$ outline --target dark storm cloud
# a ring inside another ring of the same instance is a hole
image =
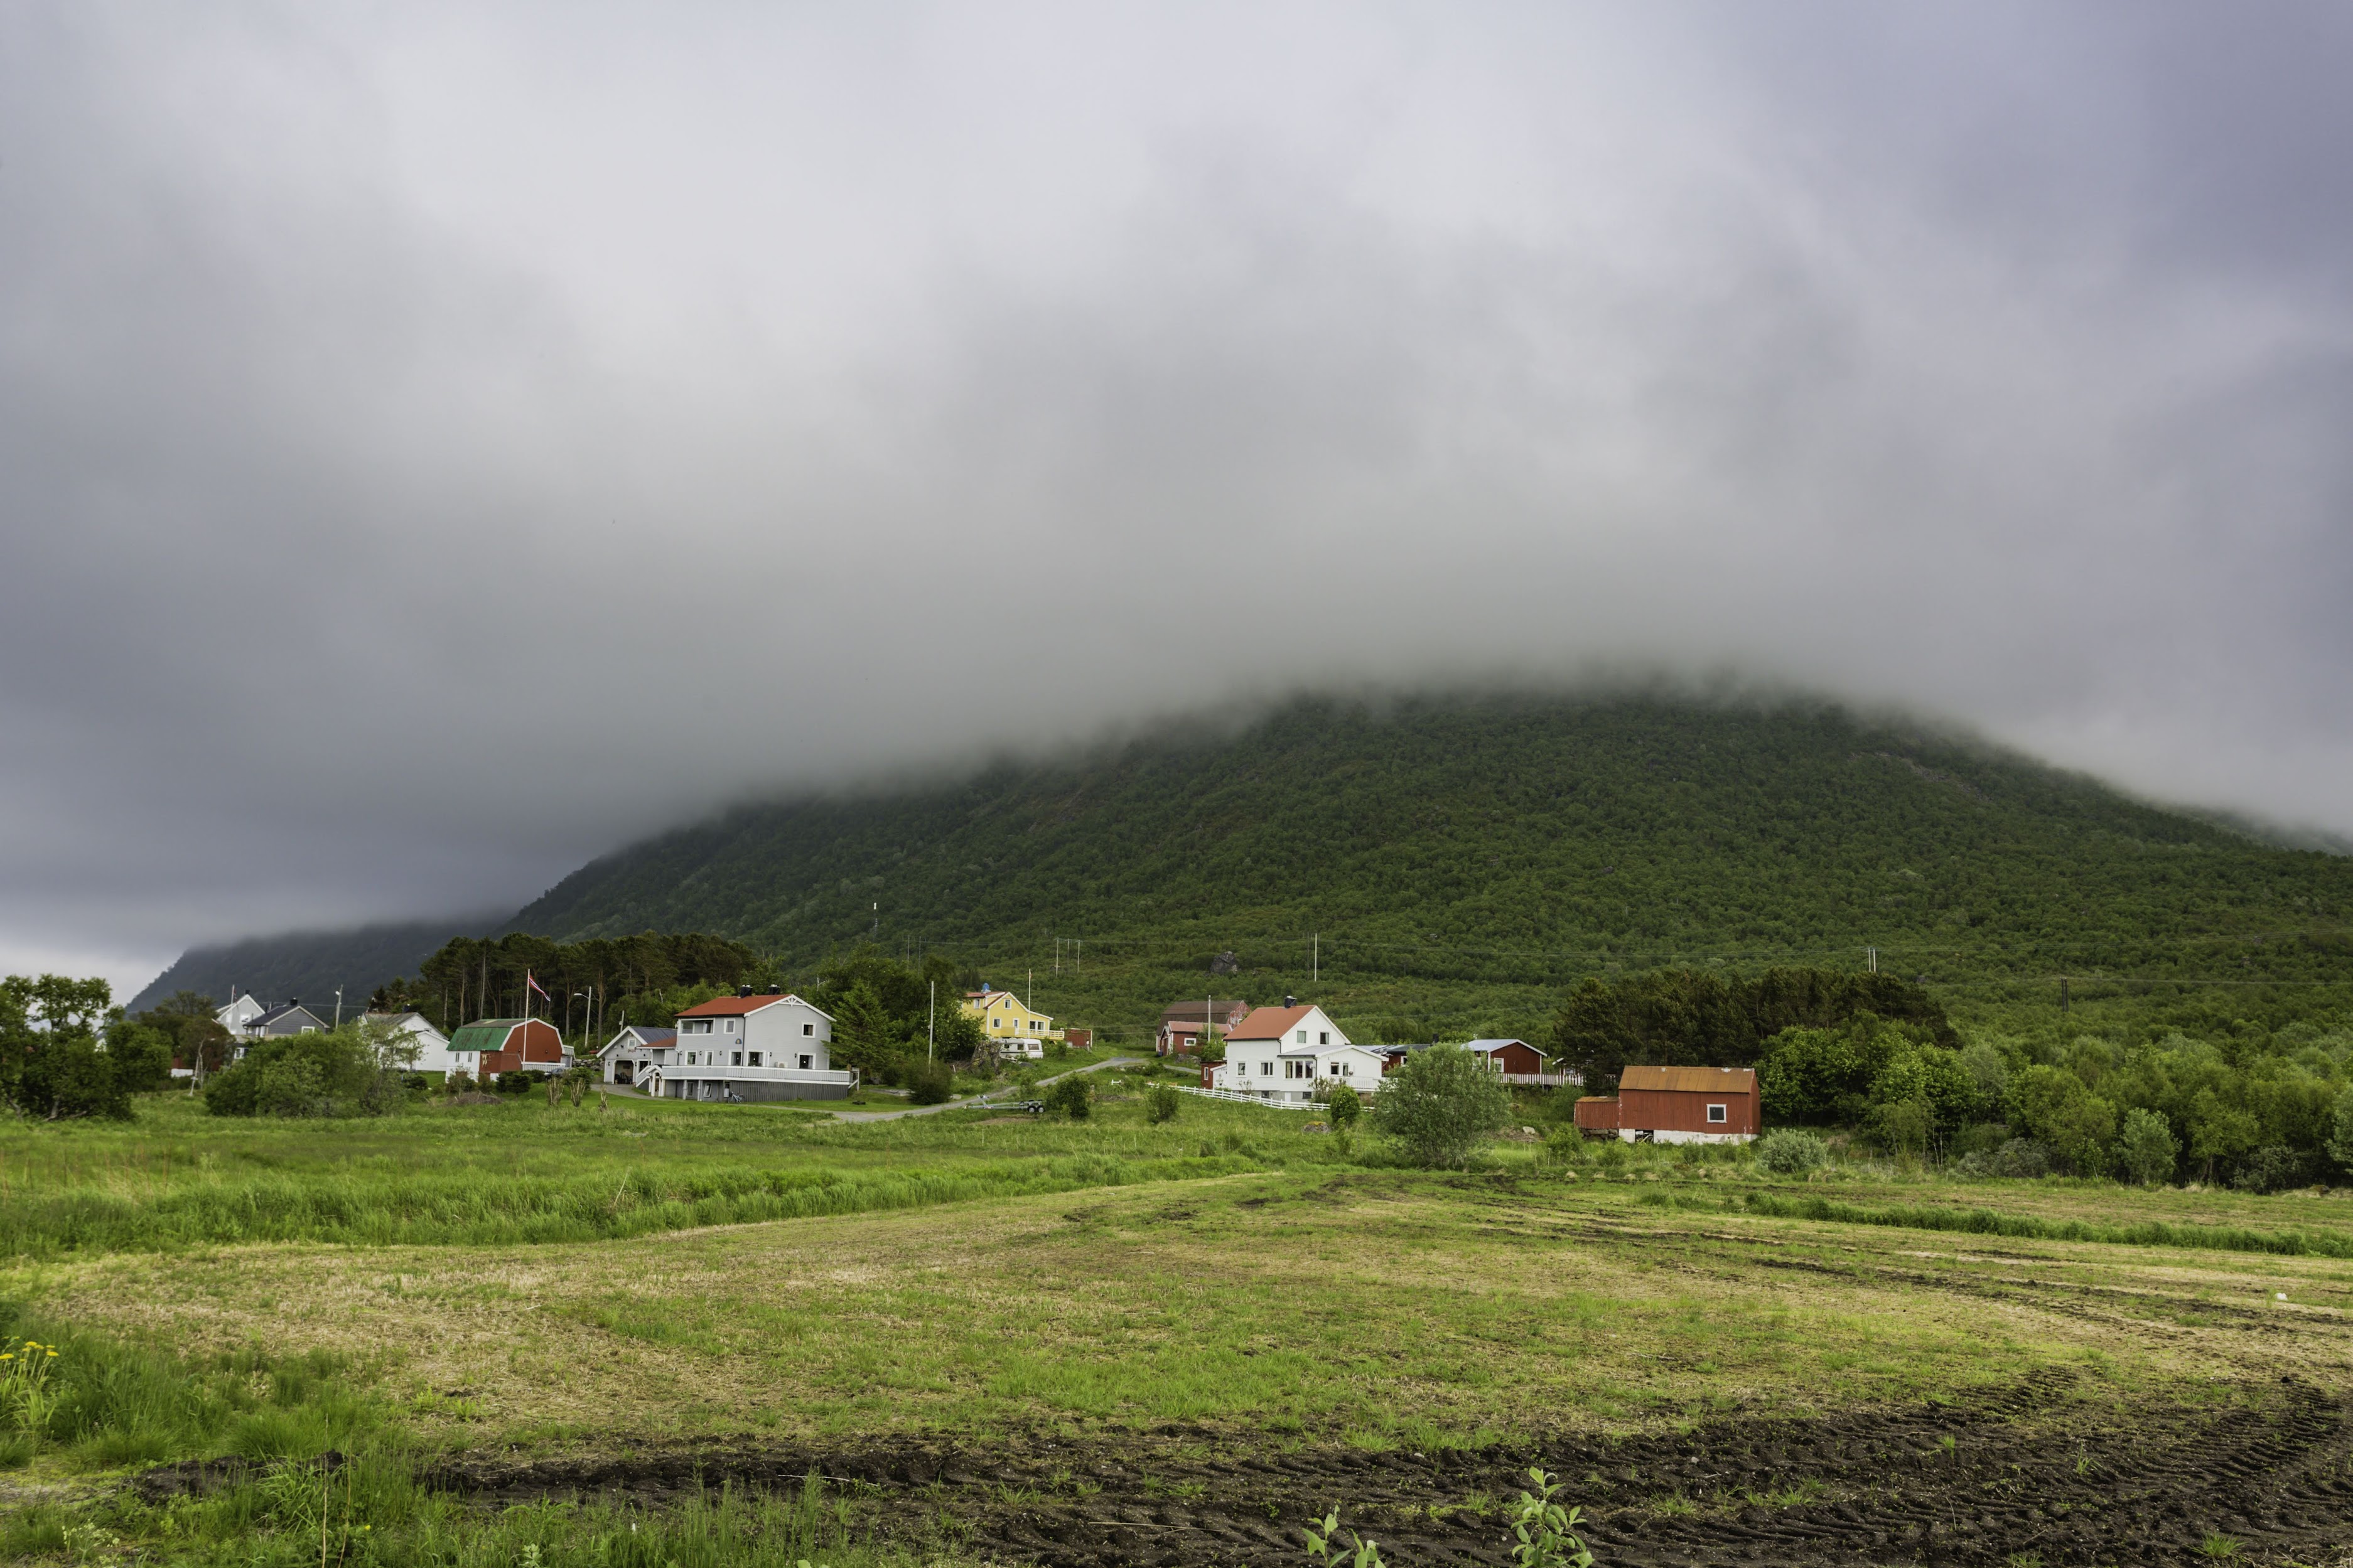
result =
[[[744,791],[937,761],[1297,685],[1568,678],[1600,668],[1733,673],[1921,706],[2153,791],[2349,828],[2353,354],[2344,13],[2114,7],[917,8],[781,16],[770,7],[147,11],[58,5],[0,19],[0,963],[98,966],[134,982],[185,942],[288,925],[519,903],[590,852]]]

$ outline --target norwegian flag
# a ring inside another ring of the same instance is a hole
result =
[[[535,992],[543,998],[552,1001],[552,996],[538,984],[531,972],[527,970],[526,974],[526,983],[529,990]]]

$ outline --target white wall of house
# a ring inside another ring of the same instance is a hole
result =
[[[459,1067],[459,1058],[449,1050],[449,1038],[420,1015],[411,1012],[402,1015],[367,1015],[370,1019],[396,1021],[402,1033],[418,1047],[418,1055],[414,1065],[416,1070],[448,1073]],[[470,1063],[472,1058],[472,1053],[467,1053],[465,1058]]]

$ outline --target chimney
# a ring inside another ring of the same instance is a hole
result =
[[[749,997],[754,994],[754,988],[748,984],[740,984],[736,990],[736,995],[740,998]]]
[[[1297,1006],[1297,1000],[1294,994],[1286,994],[1284,1000],[1285,1008]]]
[[[773,996],[780,996],[784,994],[784,988],[779,984],[771,984],[766,988],[765,994]]]

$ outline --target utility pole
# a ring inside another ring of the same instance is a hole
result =
[[[1311,983],[1320,983],[1320,933],[1311,933]]]
[[[873,916],[874,914],[872,932],[874,940],[879,941],[879,900],[872,903]]]
[[[335,988],[334,993],[336,1001],[334,1023],[333,1027],[340,1029],[340,1018],[343,1002],[343,988],[340,985]]]
[[[1868,972],[1874,974],[1878,973],[1878,965],[1875,947],[1866,947],[1866,952]]]
[[[929,984],[930,997],[927,1014],[927,1063],[935,1058],[936,982],[935,978]]]

